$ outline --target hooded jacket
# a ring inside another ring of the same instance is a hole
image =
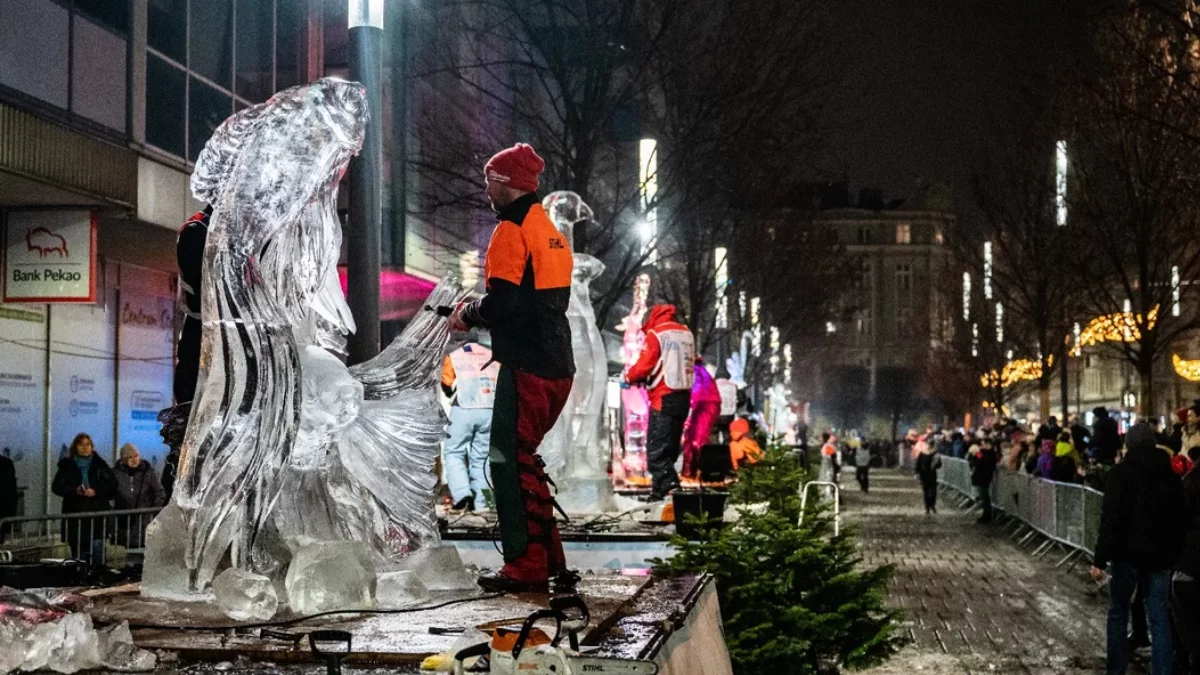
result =
[[[986,487],[990,485],[995,474],[998,463],[998,458],[996,452],[990,446],[981,448],[977,459],[972,470],[971,481],[972,485],[982,487]]]
[[[1140,425],[1132,428],[1127,436],[1128,452],[1124,460],[1112,469],[1107,480],[1094,559],[1095,566],[1102,568],[1114,560],[1132,564],[1141,572],[1170,569],[1178,559],[1186,524],[1187,507],[1183,485],[1171,469],[1168,455],[1155,447],[1153,433],[1140,429]]]
[[[697,360],[694,367],[694,383],[692,388],[691,399],[693,409],[700,403],[713,403],[719,406],[722,401],[719,389],[715,381],[703,364]]]
[[[636,363],[629,367],[625,380],[632,384],[643,383],[647,385],[651,406],[654,410],[662,412],[664,399],[672,394],[686,392],[684,416],[694,381],[694,362],[695,354],[694,339],[690,330],[676,320],[676,308],[672,305],[656,305],[651,310],[644,326],[646,336],[644,346]]]
[[[750,432],[749,422],[743,418],[735,418],[730,424],[729,428],[731,440],[729,444],[732,467],[736,470],[741,466],[748,464],[755,464],[762,457],[762,450]]]
[[[1096,416],[1093,427],[1093,431],[1091,439],[1095,458],[1102,463],[1113,463],[1120,449],[1120,443],[1118,427],[1116,422],[1104,409],[1098,408],[1093,412]]]

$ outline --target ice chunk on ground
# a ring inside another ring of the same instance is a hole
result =
[[[274,616],[279,604],[274,586],[268,577],[234,568],[228,568],[217,576],[213,583],[213,591],[218,605],[227,616],[238,621],[259,620],[266,620]]]
[[[386,572],[378,575],[376,595],[379,607],[386,609],[396,608],[421,602],[428,599],[429,595],[428,589],[416,572],[409,570],[404,571]]]
[[[141,593],[148,597],[167,599],[197,599],[189,590],[189,574],[184,558],[187,543],[185,526],[181,509],[174,503],[170,503],[162,509],[146,529],[143,573]]]
[[[8,673],[16,671],[23,664],[27,647],[27,630],[23,622],[0,623],[0,664],[0,673]]]
[[[376,579],[373,566],[363,543],[342,541],[313,542],[303,547],[295,554],[288,570],[285,583],[289,605],[294,612],[308,614],[333,610],[374,608]]]
[[[110,669],[125,672],[137,672],[154,670],[158,658],[153,653],[136,647],[133,643],[132,637],[127,621],[98,631],[103,666]]]
[[[450,545],[442,545],[422,549],[401,559],[394,569],[415,571],[430,591],[453,591],[478,590],[475,578],[465,567],[457,549]]]
[[[60,673],[71,673],[96,667],[101,663],[98,635],[93,628],[90,615],[75,612],[61,619],[53,636],[48,639],[53,643],[47,662],[47,668]]]

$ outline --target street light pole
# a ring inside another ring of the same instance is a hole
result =
[[[382,92],[383,0],[349,0],[349,60],[350,78],[366,88],[369,118],[366,127],[362,151],[350,164],[349,174],[350,188],[348,221],[346,230],[348,303],[357,325],[357,330],[348,340],[349,363],[355,364],[371,359],[380,352],[380,298],[382,195]]]

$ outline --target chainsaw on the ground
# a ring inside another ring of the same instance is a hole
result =
[[[501,627],[495,628],[491,641],[480,643],[459,651],[454,658],[453,675],[464,675],[468,673],[488,673],[492,675],[657,675],[658,667],[653,661],[585,656],[579,652],[578,633],[587,625],[590,618],[586,605],[578,595],[551,598],[550,608],[536,611],[526,618],[519,631]],[[552,621],[556,624],[553,638],[535,626],[539,621]],[[479,657],[472,666],[466,667],[466,660]],[[568,637],[567,645],[562,644],[562,637]]]

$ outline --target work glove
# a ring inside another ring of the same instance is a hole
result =
[[[453,310],[449,318],[449,327],[451,331],[458,332],[467,332],[470,328],[463,318],[463,314],[467,306],[466,302],[459,302]]]

